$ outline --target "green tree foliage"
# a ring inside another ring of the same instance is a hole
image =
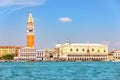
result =
[[[14,54],[5,54],[7,55],[3,55],[2,58],[2,59],[9,60],[13,60],[14,58]]]

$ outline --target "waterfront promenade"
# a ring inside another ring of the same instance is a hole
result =
[[[0,80],[120,80],[120,63],[108,62],[0,62]]]

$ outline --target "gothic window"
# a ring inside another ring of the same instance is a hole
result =
[[[83,52],[86,50],[82,49]]]
[[[70,52],[72,52],[72,48],[71,47]]]
[[[106,52],[106,50],[103,51]]]
[[[87,50],[87,53],[89,53],[89,50]]]
[[[77,52],[80,50],[76,49]]]
[[[97,51],[100,52],[100,50]]]

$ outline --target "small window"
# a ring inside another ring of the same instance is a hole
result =
[[[80,50],[76,49],[77,52]]]
[[[86,50],[82,49],[83,52]]]
[[[94,52],[94,49],[92,49],[92,52]]]
[[[106,50],[103,51],[106,52]]]
[[[89,50],[87,50],[87,53],[89,53]]]
[[[100,52],[100,50],[97,51]]]
[[[29,30],[29,32],[33,32],[33,30]]]
[[[72,49],[69,50],[72,51]]]

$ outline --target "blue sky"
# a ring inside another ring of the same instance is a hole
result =
[[[35,34],[36,48],[41,49],[50,48],[54,48],[56,43],[59,41],[60,43],[64,43],[67,39],[69,39],[71,43],[88,43],[86,42],[93,43],[105,43],[109,45],[110,50],[115,49],[120,49],[120,1],[118,0],[28,0],[30,1],[22,0],[0,0],[0,45],[25,45],[26,43],[26,26],[28,18],[29,12],[31,9],[34,18],[35,26]]]

